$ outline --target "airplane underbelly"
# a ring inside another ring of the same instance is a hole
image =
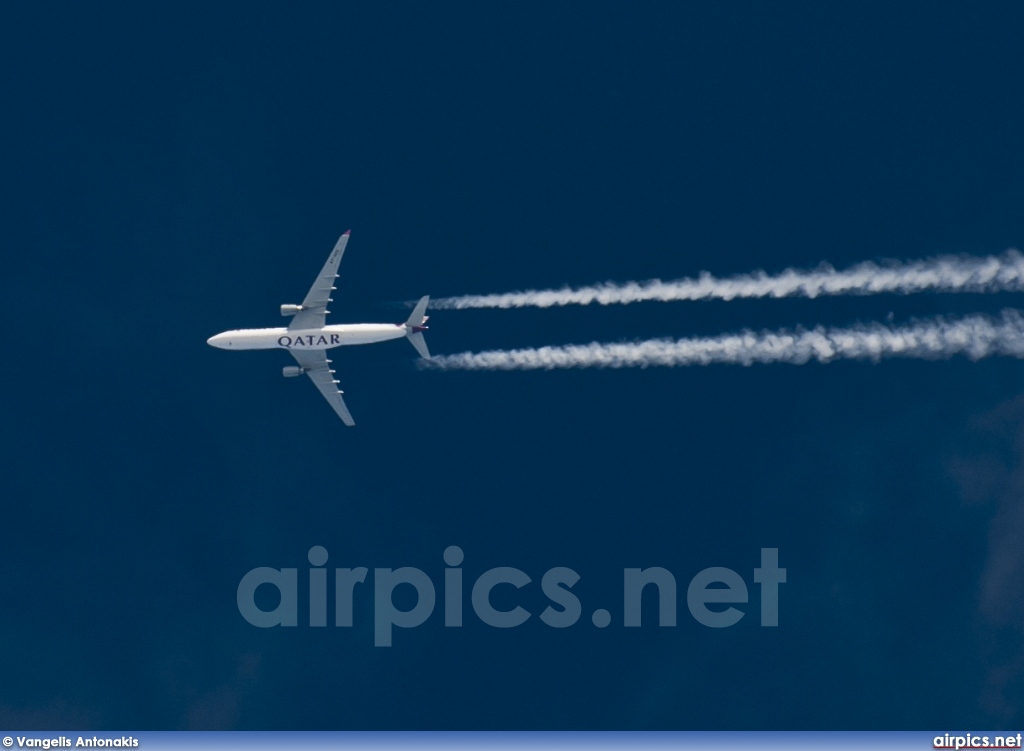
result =
[[[332,326],[317,330],[287,332],[277,338],[277,346],[289,349],[326,349],[341,346],[373,343],[401,337],[405,335],[404,327],[391,324],[352,324]]]
[[[246,329],[223,332],[208,340],[209,344],[223,349],[246,350],[269,349],[278,347],[278,337],[287,329]]]
[[[208,343],[219,348],[241,350],[282,348],[287,349],[323,350],[341,346],[374,343],[403,337],[406,333],[405,326],[390,324],[343,324],[316,329],[298,330],[293,331],[285,328],[236,330],[225,332],[209,339]]]

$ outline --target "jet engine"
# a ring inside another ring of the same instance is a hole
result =
[[[302,305],[288,304],[284,304],[280,306],[280,312],[283,317],[293,316],[305,309]]]
[[[303,375],[305,373],[305,369],[301,367],[295,366],[285,366],[282,371],[283,377],[295,377]]]

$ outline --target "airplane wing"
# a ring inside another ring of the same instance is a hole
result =
[[[315,329],[325,325],[325,317],[328,312],[327,304],[332,301],[330,294],[335,289],[333,285],[334,279],[338,277],[337,269],[350,236],[350,231],[346,231],[339,239],[319,275],[313,284],[302,304],[302,310],[295,315],[289,326],[289,330]]]
[[[338,382],[334,378],[334,371],[330,369],[325,350],[307,350],[291,349],[290,351],[296,360],[347,426],[354,426],[354,421],[343,400],[342,394],[337,387]]]

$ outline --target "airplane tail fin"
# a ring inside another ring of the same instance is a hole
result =
[[[424,338],[422,332],[428,328],[425,324],[429,317],[425,313],[429,300],[429,296],[424,296],[418,302],[405,324],[406,335],[412,345],[423,358],[430,359],[431,357]]]

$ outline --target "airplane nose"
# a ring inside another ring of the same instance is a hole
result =
[[[223,348],[222,344],[224,340],[223,334],[219,334],[211,337],[207,340],[207,344],[214,347],[219,348]]]

